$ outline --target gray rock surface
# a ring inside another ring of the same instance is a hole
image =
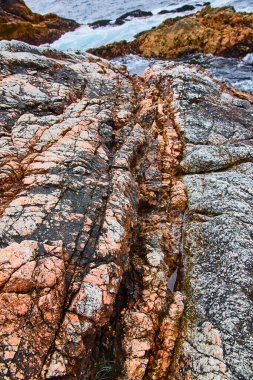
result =
[[[252,276],[253,252],[252,230],[253,188],[252,140],[253,136],[253,106],[248,100],[240,98],[198,69],[186,67],[185,70],[173,67],[169,74],[172,78],[171,86],[173,95],[172,105],[178,130],[185,145],[183,157],[180,164],[188,196],[188,205],[185,215],[183,252],[182,257],[183,264],[181,285],[187,300],[182,327],[184,331],[178,345],[179,352],[185,365],[185,371],[177,368],[179,379],[187,372],[191,379],[251,379],[253,375],[252,357],[253,349],[252,324],[253,280]]]

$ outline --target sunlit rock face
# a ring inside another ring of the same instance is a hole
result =
[[[98,48],[90,49],[90,52],[104,58],[113,58],[131,53],[140,55],[147,58],[154,57],[152,58],[172,59],[194,53],[202,53],[228,57],[242,58],[247,54],[253,52],[253,13],[237,13],[233,7],[212,8],[208,5],[200,11],[193,15],[174,18],[169,18],[157,27],[150,30],[139,33],[133,41],[129,42],[125,41],[117,42],[104,46]]]
[[[252,318],[252,254],[251,249],[252,201],[252,98],[212,79],[208,73],[194,66],[169,64],[156,65],[139,78],[132,78],[124,68],[116,68],[109,63],[87,54],[65,54],[52,50],[35,48],[19,42],[1,42],[0,47],[1,168],[0,269],[0,372],[3,379],[93,379],[106,374],[114,379],[252,379],[251,361],[250,322]]]
[[[46,43],[51,43],[59,38],[63,34],[66,32],[75,30],[79,25],[78,23],[72,20],[64,19],[54,14],[50,13],[42,15],[34,13],[28,8],[23,0],[0,0],[0,41],[5,39],[10,40],[14,39],[23,41],[34,45],[38,45]]]

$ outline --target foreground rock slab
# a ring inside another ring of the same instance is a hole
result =
[[[250,96],[225,87],[200,68],[188,65],[162,64],[147,70],[141,78],[132,78],[123,67],[117,69],[108,62],[87,54],[65,54],[52,50],[32,47],[20,42],[0,42],[0,124],[1,128],[0,149],[1,210],[0,225],[0,371],[2,379],[93,379],[106,373],[110,378],[127,380],[152,379],[241,379],[249,380],[253,377],[251,332],[252,308],[252,174],[253,100]]]

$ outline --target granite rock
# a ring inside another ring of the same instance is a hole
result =
[[[180,165],[188,198],[187,207],[184,217],[181,277],[179,289],[183,292],[186,300],[181,329],[181,335],[178,339],[169,379],[250,379],[253,374],[251,359],[252,349],[252,253],[252,141],[253,134],[252,123],[253,112],[252,98],[241,94],[236,94],[234,90],[226,88],[197,67],[178,67],[170,64],[156,67],[147,74],[168,82],[172,92],[172,107],[177,130],[184,145],[184,151]]]
[[[252,304],[252,142],[253,100],[251,96],[227,87],[196,66],[168,63],[153,66],[140,77],[131,77],[124,67],[115,68],[112,64],[88,54],[67,54],[46,48],[36,48],[21,42],[0,42],[1,81],[0,86],[0,170],[1,192],[0,231],[0,372],[3,379],[93,379],[102,376],[123,380],[252,379],[252,342],[251,338]]]

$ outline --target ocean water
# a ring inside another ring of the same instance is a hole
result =
[[[148,10],[156,12],[163,9],[174,9],[185,4],[192,5],[203,3],[204,0],[159,0],[81,0],[26,0],[27,5],[34,11],[44,14],[46,13],[53,12],[59,14],[60,16],[74,19],[82,23],[86,23],[100,19],[114,19],[119,16],[128,11],[140,8],[144,10]],[[209,0],[212,5],[217,7],[227,5],[232,5],[239,11],[253,11],[253,0]]]
[[[158,15],[159,11],[164,9],[171,10],[187,4],[195,5],[197,10],[202,8],[196,4],[203,4],[204,0],[191,0],[193,1],[180,0],[101,0],[26,0],[27,4],[32,10],[43,14],[53,12],[63,17],[70,18],[75,20],[83,25],[73,32],[67,33],[54,43],[53,47],[64,50],[73,49],[77,50],[79,49],[83,50],[109,43],[122,40],[132,40],[137,33],[151,28],[158,25],[167,18],[185,15],[193,12],[178,13],[163,15]],[[94,30],[89,27],[86,23],[101,19],[109,19],[114,20],[124,13],[138,8],[144,10],[149,10],[153,12],[154,16],[145,18],[134,19],[125,23],[124,25],[116,27],[107,27]],[[239,11],[253,11],[253,0],[209,0],[213,6],[233,5]]]

